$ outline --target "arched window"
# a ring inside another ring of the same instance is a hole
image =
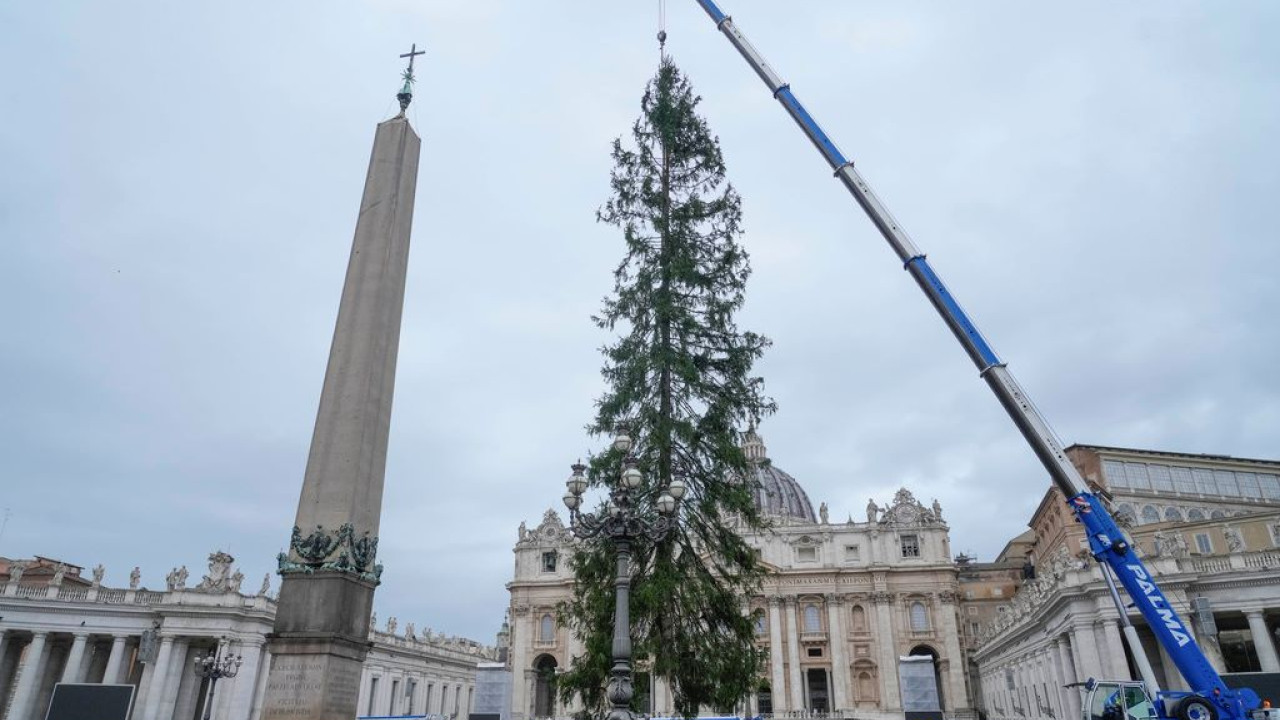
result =
[[[551,614],[544,614],[540,620],[539,635],[539,641],[544,642],[552,642],[554,639],[554,620]]]
[[[856,700],[864,702],[874,702],[877,698],[876,685],[870,672],[864,670],[857,673],[856,688]]]
[[[767,634],[767,624],[764,616],[762,613],[756,615],[754,624],[756,636],[762,636]]]
[[[1153,523],[1157,523],[1161,521],[1161,517],[1157,508],[1152,505],[1145,505],[1142,511],[1142,524]]]
[[[920,602],[913,602],[910,607],[910,623],[912,631],[926,631],[930,628],[927,608]]]
[[[1170,521],[1179,522],[1183,521],[1183,517],[1181,511],[1175,507],[1167,507],[1165,510],[1165,520]]]
[[[852,609],[852,629],[856,632],[865,632],[867,628],[866,613],[863,607],[859,605],[855,605]]]
[[[1136,514],[1134,506],[1128,503],[1121,503],[1118,507],[1116,512],[1117,518],[1127,518],[1130,523],[1136,522]]]
[[[1188,511],[1187,516],[1188,521],[1202,521],[1206,519],[1205,514],[1201,509],[1192,509]]]
[[[804,608],[804,632],[821,632],[821,623],[819,611],[817,605],[806,605]]]
[[[1210,515],[1210,519],[1222,519],[1226,517],[1226,513],[1222,510],[1213,510]]]

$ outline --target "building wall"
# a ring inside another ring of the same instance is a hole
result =
[[[921,505],[907,490],[901,490],[890,505],[865,522],[815,523],[783,518],[771,533],[746,536],[771,571],[757,596],[742,599],[746,608],[761,613],[757,641],[770,660],[760,676],[774,715],[803,715],[824,709],[839,716],[902,717],[897,671],[898,657],[925,651],[936,656],[945,710],[969,709],[956,568],[951,558],[948,530],[938,508]],[[515,550],[514,578],[508,586],[511,596],[512,720],[527,720],[545,715],[563,717],[577,708],[537,707],[540,662],[564,669],[581,650],[580,641],[556,622],[556,606],[572,593],[572,577],[567,561],[576,543],[557,514],[549,509],[536,529],[522,529]],[[672,713],[671,691],[660,680],[652,685],[652,713],[660,716]],[[765,709],[759,696],[746,699],[738,712],[756,714]],[[553,570],[547,560],[558,558]]]
[[[1072,446],[1067,452],[1096,491],[1100,491],[1176,610],[1193,630],[1203,651],[1219,672],[1280,671],[1274,640],[1280,613],[1280,462],[1090,446]],[[1050,489],[1030,522],[1035,535],[1031,556],[1035,564],[1034,579],[1024,580],[1011,600],[997,607],[995,619],[981,625],[977,648],[972,654],[977,704],[992,718],[1016,718],[1053,713],[1058,717],[1080,713],[1078,693],[1061,686],[1089,678],[1133,678],[1135,663],[1122,642],[1118,614],[1096,564],[1079,545],[1083,535],[1057,489]],[[1168,689],[1187,688],[1169,656],[1160,648],[1140,615],[1128,610],[1159,681]],[[1191,612],[1197,598],[1209,608],[1201,616]]]

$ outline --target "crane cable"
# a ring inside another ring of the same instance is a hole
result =
[[[666,15],[665,0],[658,0],[658,23],[659,29],[657,34],[657,38],[659,42],[660,50],[660,56],[665,57],[665,43],[667,36],[665,28],[666,24]]]

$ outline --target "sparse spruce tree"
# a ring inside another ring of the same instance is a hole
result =
[[[608,436],[619,422],[628,422],[649,502],[675,477],[683,477],[689,489],[679,509],[680,526],[659,544],[640,538],[633,545],[631,612],[635,667],[669,681],[676,712],[691,718],[700,707],[731,708],[756,688],[760,669],[752,619],[745,612],[745,598],[759,586],[763,567],[737,530],[763,528],[748,482],[748,462],[740,446],[740,430],[775,410],[751,368],[770,341],[759,335],[739,330],[734,321],[750,270],[747,255],[737,243],[741,219],[740,198],[727,180],[718,142],[696,111],[699,99],[675,65],[666,58],[645,90],[630,144],[616,139],[613,148],[612,195],[598,213],[599,220],[621,229],[627,252],[615,271],[615,287],[595,320],[600,327],[620,335],[604,348],[606,389],[589,431]],[[585,651],[557,681],[564,701],[579,697],[592,716],[608,705],[603,692],[610,666],[616,555],[611,541],[599,538],[584,542],[574,560],[575,594],[562,608],[563,617],[584,642]],[[590,480],[596,486],[616,481],[622,457],[611,448],[592,458]]]

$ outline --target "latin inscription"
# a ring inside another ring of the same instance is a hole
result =
[[[357,703],[361,665],[347,660],[308,656],[274,656],[268,679],[263,714],[264,719],[280,720],[303,718],[349,717],[354,714]]]

